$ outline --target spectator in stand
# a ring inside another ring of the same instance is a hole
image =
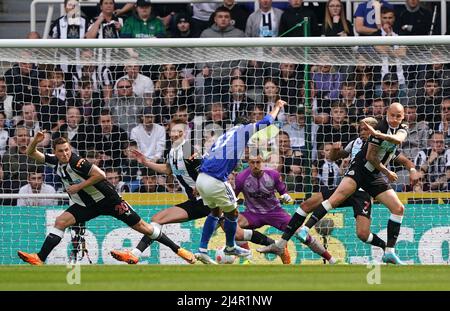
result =
[[[58,39],[83,39],[88,29],[89,23],[85,18],[81,16],[80,5],[78,0],[64,0],[64,4],[65,14],[54,21],[50,27],[49,38]]]
[[[314,11],[309,8],[303,6],[303,0],[289,0],[290,5],[284,12],[281,17],[280,24],[279,32],[279,36],[286,37],[304,37],[304,26],[298,27],[294,27],[303,22],[305,17],[308,17],[309,19],[310,32],[311,36],[320,36],[320,29],[318,25],[317,19]]]
[[[40,75],[38,93],[33,99],[33,103],[35,104],[38,115],[39,122],[42,126],[42,129],[53,132],[59,131],[60,126],[65,123],[66,107],[66,103],[57,98],[53,96],[54,84],[53,76],[51,72],[44,72]]]
[[[429,130],[427,122],[423,120],[418,120],[416,100],[410,98],[410,101],[405,108],[405,117],[404,121],[408,124],[408,135],[406,139],[402,144],[401,149],[404,154],[410,159],[414,159],[419,152],[427,147],[427,141],[429,133]]]
[[[194,38],[194,33],[192,29],[192,22],[190,16],[185,13],[180,13],[176,15],[175,24],[175,29],[172,33],[172,37],[175,38]]]
[[[337,71],[333,66],[329,65],[319,65],[316,72],[312,72],[312,79],[315,83],[315,87],[319,93],[321,99],[336,99],[339,97],[340,83],[342,78],[342,74]]]
[[[381,79],[383,80],[386,74],[395,73],[399,82],[399,86],[402,91],[406,91],[406,82],[405,75],[402,62],[398,58],[406,55],[406,48],[398,45],[390,46],[376,46],[374,47],[377,53],[380,54],[383,63],[381,67]],[[384,36],[398,36],[398,35],[394,27],[395,25],[395,13],[394,9],[387,7],[381,7],[381,27],[379,35]]]
[[[206,118],[206,122],[202,123],[203,127],[203,137],[211,137],[215,136],[218,137],[222,135],[230,126],[230,119],[225,109],[224,110],[224,105],[220,102],[215,102],[207,106]]]
[[[92,83],[90,79],[86,79],[80,81],[77,94],[75,100],[75,105],[80,111],[83,118],[84,123],[91,125],[97,124],[100,113],[104,106],[103,101],[99,92],[93,90]]]
[[[192,20],[192,30],[194,33],[193,37],[200,37],[201,33],[211,25],[210,18],[211,16],[220,5],[219,3],[193,3],[192,6],[193,13]]]
[[[122,181],[122,178],[120,173],[118,169],[112,168],[106,168],[105,170],[106,180],[112,184],[115,188],[115,189],[119,194],[121,193],[125,193],[130,192],[130,188],[126,183]]]
[[[156,173],[152,170],[148,168],[141,169],[142,173],[142,177],[141,179],[139,188],[133,192],[142,193],[153,193],[166,192],[166,190],[163,186],[159,185],[158,186],[158,181]]]
[[[271,78],[267,78],[264,83],[263,98],[263,105],[264,103],[266,113],[269,113],[273,108],[274,107],[277,100],[280,99],[280,91],[279,84],[278,80]],[[280,111],[276,119],[278,121],[282,122],[282,123],[286,121],[286,119],[285,108],[283,107]]]
[[[10,181],[4,180],[4,174],[3,169],[1,164],[0,167],[0,194],[13,193],[18,191],[13,191],[13,186],[12,186]],[[16,200],[14,199],[0,199],[0,206],[12,206],[16,205]]]
[[[8,95],[6,91],[7,91],[6,81],[5,77],[1,76],[0,77],[0,113],[4,113],[7,120],[12,120],[13,118],[13,97],[12,95]]]
[[[448,148],[450,148],[450,101],[450,97],[447,97],[443,99],[441,106],[441,110],[442,114],[441,119],[441,123],[439,124],[438,131],[443,132],[445,136],[446,146]]]
[[[160,95],[155,100],[152,106],[153,110],[153,115],[155,115],[155,122],[165,126],[169,123],[172,116],[176,111],[179,104],[179,99],[177,95],[178,91],[176,87],[176,83],[173,81],[164,81],[161,85],[161,90]]]
[[[448,90],[450,90],[450,64],[446,63],[432,63],[434,64],[427,65],[422,71],[416,72],[417,76],[416,80],[410,81],[410,84],[412,84],[411,91],[420,91],[424,86],[427,78],[432,78],[432,77],[436,80],[441,80],[442,88],[446,90],[449,96]],[[410,96],[417,96],[417,93],[409,92]],[[439,60],[442,61],[442,59]]]
[[[319,189],[323,187],[329,190],[336,188],[339,183],[340,179],[340,172],[341,170],[338,164],[334,161],[332,161],[330,156],[333,145],[332,143],[322,143],[320,149],[320,157],[318,161],[313,164],[316,168],[319,187]]]
[[[28,173],[27,184],[21,187],[18,193],[25,196],[31,194],[56,194],[56,191],[54,187],[50,185],[44,183],[44,176],[43,172],[44,170],[42,166],[37,167],[28,167]],[[17,206],[58,206],[58,199],[38,198],[34,198],[24,197],[17,200]]]
[[[141,124],[138,125],[131,130],[130,139],[136,141],[139,149],[147,158],[155,162],[162,159],[164,153],[166,142],[166,132],[163,126],[154,123],[154,116],[152,113],[152,107],[145,107],[142,112],[140,119],[141,119]]]
[[[20,119],[18,119],[17,125],[26,128],[30,137],[31,137],[42,129],[42,125],[38,119],[38,115],[36,111],[35,105],[31,103],[25,103],[22,107],[22,111]],[[44,141],[38,147],[47,147],[50,143],[50,133],[46,133]]]
[[[38,74],[37,67],[32,63],[25,61],[32,56],[30,52],[24,51],[21,55],[22,62],[15,64],[8,70],[4,73],[7,90],[7,94],[13,96],[12,105],[12,111],[13,117],[17,116],[22,109],[22,104],[25,102],[31,102],[34,89],[38,88]]]
[[[53,94],[52,95],[58,99],[63,102],[72,104],[74,99],[74,95],[72,91],[73,88],[71,84],[71,78],[66,83],[66,76],[69,77],[70,75],[63,72],[63,70],[58,66],[48,69],[53,72],[54,86]]]
[[[361,36],[366,36],[379,35],[380,31],[382,27],[381,22],[381,7],[387,7],[393,9],[393,5],[383,0],[380,1],[376,0],[371,0],[359,4],[354,15],[355,21],[354,23],[356,32]],[[376,19],[378,15],[380,19],[379,24],[375,23],[378,21]]]
[[[223,6],[221,6],[215,10],[214,15],[214,24],[210,27],[206,29],[201,33],[200,37],[204,38],[237,37],[246,37],[243,31],[235,27],[232,23],[231,17],[231,13],[229,9]]]
[[[236,4],[236,0],[223,0],[223,6],[229,9],[230,10],[231,18],[231,24],[238,29],[243,30],[241,31],[245,32],[246,26],[247,21],[250,14],[246,7],[240,4]]]
[[[430,129],[437,130],[441,121],[441,105],[443,98],[443,94],[442,89],[440,85],[441,81],[436,79],[430,74],[426,79],[425,85],[423,91],[417,95],[416,99],[417,107],[417,112],[419,116],[419,120],[424,120],[428,122]]]
[[[272,0],[259,0],[259,9],[251,14],[248,18],[245,30],[245,35],[248,37],[277,37],[279,33],[278,33],[281,17],[283,13],[280,9],[272,7]]]
[[[280,98],[288,103],[288,106],[298,106],[299,102],[298,90],[301,88],[301,84],[303,80],[302,74],[298,69],[296,64],[290,63],[280,63],[279,68],[280,71],[279,76],[279,80]]]
[[[431,31],[432,19],[433,13],[426,8],[422,6],[420,0],[406,0],[405,5],[400,12],[398,16],[399,35],[429,35],[431,34],[436,35],[440,34],[440,29],[439,18],[436,19],[433,29],[432,34]]]
[[[300,177],[302,172],[301,167],[303,153],[298,150],[293,150],[291,146],[289,134],[283,131],[280,131],[278,137],[278,154],[271,154],[272,160],[269,162],[278,164],[277,170],[281,173],[284,178],[289,175],[293,175],[298,174]]]
[[[8,146],[9,136],[9,131],[6,129],[5,124],[6,120],[5,113],[1,111],[0,112],[0,158],[6,151]]]
[[[264,118],[265,114],[264,105],[262,104],[254,104],[251,108],[249,115],[250,122],[252,123],[256,123]]]
[[[373,66],[357,65],[355,69],[355,73],[356,91],[357,91],[356,96],[358,99],[369,100],[374,97],[374,83]]]
[[[125,38],[162,38],[166,36],[166,32],[165,27],[161,20],[156,17],[152,15],[152,9],[150,0],[136,0],[136,15],[130,16],[125,22],[123,27],[121,28],[120,37]]]
[[[298,107],[290,107],[290,112],[287,118],[287,123],[283,126],[282,130],[288,134],[290,138],[290,144],[293,150],[303,150],[305,147],[305,108],[302,106]]]
[[[175,21],[176,17],[180,14],[185,14],[190,11],[191,3],[184,4],[180,3],[176,4],[172,4],[172,2],[167,2],[169,3],[155,4],[153,5],[154,15],[158,17],[161,20],[168,31],[172,31],[175,27]]]
[[[346,20],[345,11],[342,2],[339,0],[328,0],[325,10],[325,19],[322,28],[322,36],[354,36],[353,27],[350,21]]]
[[[111,113],[108,109],[103,109],[100,114],[99,123],[94,129],[93,137],[88,138],[88,142],[92,142],[96,151],[99,153],[104,167],[119,167],[122,156],[122,152],[126,147],[128,140],[128,134],[116,124],[113,123],[113,119]]]
[[[406,95],[405,88],[401,88],[400,86],[398,77],[396,73],[388,73],[384,75],[380,88],[379,86],[376,91],[376,96],[382,98],[389,106],[393,102],[397,102],[403,99],[406,99]]]
[[[72,150],[78,154],[84,155],[86,152],[86,141],[88,133],[91,133],[93,129],[93,126],[85,123],[80,113],[80,110],[76,107],[67,107],[66,123],[61,126],[59,132],[55,132],[52,136],[52,141],[60,137],[64,137],[69,140]]]
[[[114,123],[124,130],[130,135],[131,130],[139,124],[140,115],[145,107],[147,106],[143,98],[138,96],[134,96],[131,81],[126,78],[119,80],[116,86],[117,90],[117,93],[115,97],[111,99],[107,107],[110,111],[114,119]]]
[[[86,38],[91,39],[99,38],[100,39],[107,39],[120,38],[120,31],[123,26],[123,18],[119,17],[114,14],[115,6],[115,0],[100,0],[99,3],[101,13],[92,21],[90,26],[85,36]]]
[[[81,66],[77,66],[76,70],[73,74],[72,78],[74,87],[77,92],[81,80],[91,80],[93,90],[97,92],[101,92],[105,100],[109,99],[112,95],[113,83],[112,73],[109,67],[105,66],[96,66],[94,59],[94,53],[92,49],[85,49],[80,52],[80,58],[88,64]]]
[[[245,67],[246,61],[238,60],[231,61],[224,61],[214,62],[210,64],[198,63],[195,65],[199,71],[207,65],[211,70],[211,78],[212,94],[225,94],[228,90],[230,83],[231,71],[237,67]],[[245,37],[244,32],[234,27],[231,23],[231,19],[230,10],[227,8],[222,6],[217,8],[214,14],[214,24],[203,31],[200,37],[203,38],[218,38]],[[206,95],[208,103],[212,102],[212,98]]]
[[[147,104],[151,104],[151,100],[155,90],[154,84],[152,80],[148,77],[140,73],[141,66],[130,63],[125,66],[125,71],[127,74],[118,79],[114,87],[116,94],[118,94],[118,90],[117,85],[118,87],[119,82],[125,79],[129,81],[132,85],[132,92],[135,96],[140,97],[145,99]]]
[[[221,101],[227,108],[228,114],[230,118],[233,123],[237,121],[241,116],[246,116],[250,109],[250,106],[254,104],[254,101],[246,96],[246,85],[244,80],[240,78],[236,78],[231,81],[231,86],[228,94],[224,95]]]
[[[379,122],[383,119],[385,115],[387,110],[387,106],[385,101],[381,98],[375,98],[372,102],[372,106],[370,107],[366,107],[367,111],[366,115],[368,115],[372,116]]]
[[[189,112],[193,112],[194,108],[191,105],[193,98],[194,89],[191,85],[189,79],[182,77],[179,68],[174,64],[163,64],[160,69],[161,72],[159,76],[159,80],[155,84],[156,96],[160,96],[161,86],[166,86],[170,84],[175,86],[177,90],[178,103],[181,104],[189,105]]]
[[[355,78],[352,74],[346,80],[341,83],[339,98],[346,106],[348,111],[349,122],[352,124],[357,123],[364,117],[365,100],[356,98],[356,93],[357,95],[356,88],[356,83]]]
[[[27,171],[30,166],[36,165],[35,161],[27,156],[26,150],[30,141],[30,137],[27,129],[18,125],[14,131],[14,137],[9,141],[12,141],[9,149],[1,158],[1,162],[3,173],[3,179],[11,188],[15,192],[17,192],[21,186],[25,185],[27,181]]]
[[[441,132],[434,132],[428,141],[428,145],[429,147],[419,152],[419,153],[415,159],[415,164],[425,175],[426,184],[427,188],[433,191],[448,191],[448,182],[450,178],[450,149],[445,148],[444,134]]]
[[[347,145],[349,142],[357,137],[357,131],[355,127],[348,122],[348,113],[347,108],[345,104],[339,101],[334,101],[331,107],[330,123],[319,126],[316,139],[317,143],[329,143],[340,142],[344,145]]]

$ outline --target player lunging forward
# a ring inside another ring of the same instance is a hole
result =
[[[250,138],[255,132],[273,123],[280,110],[286,103],[278,99],[273,110],[261,120],[256,123],[238,125],[230,129],[217,139],[207,154],[203,159],[200,169],[200,173],[197,179],[196,186],[206,205],[212,209],[211,214],[207,216],[203,229],[199,250],[197,254],[197,258],[203,261],[208,261],[209,256],[207,254],[209,240],[214,232],[223,210],[224,216],[224,229],[226,237],[226,246],[224,250],[224,254],[242,257],[250,256],[250,251],[240,247],[235,244],[235,238],[238,214],[236,197],[232,188],[227,181],[229,176],[236,166],[243,154]]]
[[[370,231],[372,199],[369,194],[360,188],[342,203],[339,207],[343,207],[352,206],[356,220],[356,233],[359,239],[364,242],[382,248],[384,252],[387,243]],[[336,189],[330,190],[322,188],[321,192],[313,194],[310,198],[303,202],[293,215],[280,240],[269,246],[258,249],[259,252],[265,253],[269,252],[276,253],[283,249],[289,240],[303,223],[309,213],[319,208],[322,201],[329,199]],[[369,137],[370,133],[369,129],[366,124],[376,128],[378,122],[375,118],[370,117],[362,120],[359,125],[360,137],[351,142],[343,149],[340,148],[340,144],[334,144],[331,154],[331,159],[334,161],[350,156],[352,161]],[[393,161],[406,167],[410,172],[410,180],[412,184],[416,182],[420,176],[414,167],[414,163],[401,153]]]
[[[287,188],[280,175],[276,170],[266,168],[262,168],[263,163],[261,155],[258,155],[253,158],[248,159],[249,167],[236,176],[235,185],[236,196],[242,192],[244,196],[246,209],[238,217],[238,223],[240,227],[245,228],[256,229],[265,225],[269,225],[276,228],[281,231],[285,230],[291,218],[291,217],[282,207],[279,200],[275,197],[275,190],[281,195],[281,202],[286,203],[293,201],[287,192]],[[333,265],[336,261],[322,245],[313,237],[309,236],[305,243],[311,250],[326,259]],[[280,256],[287,253],[287,244],[285,247],[274,252]]]
[[[59,243],[63,237],[65,229],[76,223],[86,222],[101,215],[108,215],[122,221],[135,230],[146,235],[151,239],[159,242],[167,246],[189,263],[195,263],[195,256],[188,251],[178,246],[163,233],[159,227],[150,225],[143,220],[139,216],[126,201],[124,201],[111,184],[105,180],[105,173],[98,167],[90,163],[72,152],[71,147],[67,139],[60,137],[53,142],[53,148],[54,154],[44,154],[36,149],[37,144],[44,140],[44,132],[38,132],[33,140],[27,148],[27,154],[39,163],[44,163],[53,168],[56,174],[60,177],[73,204],[65,211],[57,217],[54,225],[44,242],[39,253],[29,254],[18,250],[18,256],[23,260],[33,265],[40,265],[44,263],[49,254]]]
[[[158,226],[173,223],[181,223],[206,217],[211,212],[196,191],[195,185],[201,160],[192,157],[194,150],[185,137],[187,126],[185,121],[174,119],[169,123],[169,135],[172,143],[172,147],[168,155],[167,162],[164,164],[155,163],[146,158],[144,154],[135,149],[130,151],[139,163],[161,174],[174,174],[183,191],[187,197],[186,201],[161,211],[156,214],[152,217],[152,226]],[[126,262],[130,264],[137,264],[143,251],[153,242],[148,236],[144,235],[141,240],[132,251],[112,250],[111,255],[117,260]],[[263,245],[270,245],[273,241],[265,235],[253,230],[244,230],[240,229],[239,235],[243,238],[247,238],[251,242]],[[217,264],[212,260],[206,264]],[[280,257],[284,258],[284,254]]]
[[[321,206],[316,210],[304,226],[300,228],[298,235],[301,240],[305,240],[308,235],[309,229],[325,216],[329,210],[340,205],[360,187],[364,190],[372,197],[386,206],[391,212],[387,227],[387,240],[385,252],[382,258],[383,262],[397,264],[404,264],[395,253],[395,245],[399,234],[404,212],[404,207],[395,192],[379,173],[383,173],[388,178],[389,182],[395,182],[398,178],[395,172],[390,171],[386,166],[395,155],[398,147],[406,138],[408,134],[407,129],[407,125],[403,123],[404,115],[404,107],[399,103],[394,103],[389,106],[386,117],[377,125],[376,130],[366,123],[366,125],[371,135],[360,152],[356,155],[339,186],[329,199],[322,202]]]

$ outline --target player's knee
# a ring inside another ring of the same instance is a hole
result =
[[[405,209],[403,204],[399,204],[395,206],[391,211],[393,214],[398,215],[403,215],[404,213],[404,209]]]
[[[215,209],[211,209],[211,214],[215,217],[220,217],[222,212],[221,212],[220,208],[213,208]]]
[[[234,221],[237,219],[239,214],[237,209],[233,209],[235,210],[228,212],[224,212],[224,216],[229,220]]]
[[[55,227],[59,229],[64,229],[72,225],[68,219],[63,217],[57,217],[55,221]]]
[[[311,205],[305,201],[300,204],[300,208],[306,213],[311,213],[313,209]]]
[[[161,224],[162,220],[163,222],[163,218],[159,213],[154,215],[153,215],[151,219],[151,222]]]
[[[367,228],[357,228],[356,232],[357,236],[361,241],[366,242],[369,237],[370,233],[370,230]]]

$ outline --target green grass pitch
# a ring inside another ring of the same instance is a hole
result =
[[[371,271],[365,265],[285,265],[229,265],[209,266],[197,264],[192,266],[184,265],[138,265],[134,266],[122,265],[81,265],[80,285],[68,285],[67,280],[67,275],[70,270],[65,266],[30,266],[26,265],[0,266],[0,290],[134,290],[161,290],[168,291],[175,290],[179,291],[200,290],[272,290],[276,291],[283,290],[293,291],[304,290],[450,290],[450,266],[441,266],[437,265],[427,266],[380,266],[380,284],[369,285],[367,281],[367,274]]]

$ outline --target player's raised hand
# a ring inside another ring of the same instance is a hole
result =
[[[362,121],[362,122],[367,128],[370,134],[371,135],[378,138],[378,137],[381,132],[378,130],[376,130],[370,125],[365,121]]]
[[[280,109],[284,107],[284,105],[288,104],[286,102],[286,101],[279,99],[278,99],[275,104],[276,109],[277,108],[281,108]]]
[[[42,130],[44,131],[38,131],[35,136],[34,139],[35,142],[37,143],[41,143],[43,140],[44,142],[46,130]]]
[[[131,157],[137,160],[140,164],[144,164],[146,160],[146,156],[143,153],[136,149],[130,149],[129,154],[130,152]]]

